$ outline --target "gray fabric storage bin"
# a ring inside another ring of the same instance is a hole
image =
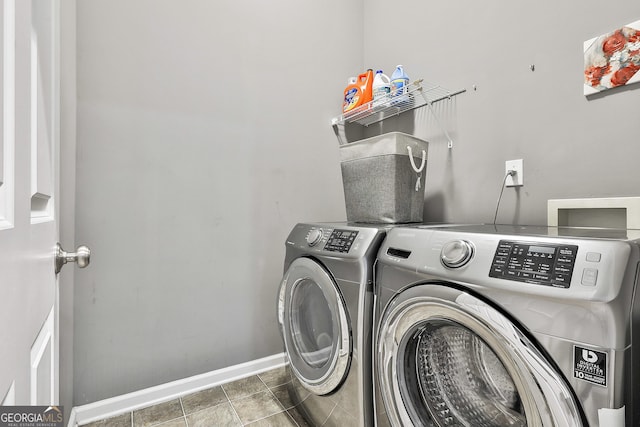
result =
[[[420,175],[420,189],[416,192],[416,183],[418,176],[411,165],[407,147],[411,147],[415,165],[419,168],[422,162],[422,152],[428,150],[428,142],[407,134],[396,132],[391,132],[378,136],[340,146],[341,166],[347,217],[347,221],[371,223],[398,223],[419,222],[423,221],[424,191],[426,164]]]

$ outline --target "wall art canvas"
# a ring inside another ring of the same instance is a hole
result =
[[[584,42],[584,94],[589,95],[613,88],[639,82],[640,78],[640,21],[636,21],[610,32]]]

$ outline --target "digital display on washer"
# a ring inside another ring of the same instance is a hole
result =
[[[358,234],[358,231],[346,230],[334,229],[331,234],[325,245],[324,250],[333,252],[348,253],[355,239]]]
[[[524,242],[501,240],[494,256],[489,276],[509,280],[557,287],[568,288],[570,284],[578,248],[576,245],[532,244]]]

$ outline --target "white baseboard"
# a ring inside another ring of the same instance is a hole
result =
[[[73,427],[104,419],[180,397],[185,395],[256,374],[285,365],[286,358],[284,353],[278,354],[183,379],[156,386],[119,396],[72,408],[69,420],[68,427]]]

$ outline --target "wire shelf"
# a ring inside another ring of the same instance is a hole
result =
[[[383,98],[368,102],[332,120],[333,125],[343,125],[346,123],[357,123],[366,126],[376,123],[391,117],[396,116],[404,112],[444,100],[465,92],[465,89],[453,92],[439,85],[423,86],[423,80],[419,80],[407,86],[407,92],[400,95],[387,95]]]

